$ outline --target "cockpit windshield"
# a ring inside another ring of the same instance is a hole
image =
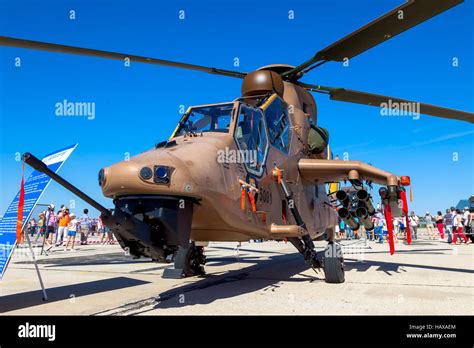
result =
[[[221,132],[228,133],[232,117],[233,103],[224,104],[201,107],[194,107],[190,110],[182,121],[175,136],[185,135],[187,133],[195,134],[203,132]]]

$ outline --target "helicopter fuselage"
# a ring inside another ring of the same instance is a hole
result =
[[[234,101],[226,130],[197,132],[192,129],[179,131],[179,127],[169,140],[148,151],[104,169],[101,184],[104,195],[113,199],[117,208],[153,226],[148,233],[160,233],[160,229],[169,229],[167,240],[182,232],[169,228],[163,213],[162,200],[175,200],[174,209],[178,211],[191,204],[190,239],[197,242],[220,241],[244,241],[252,239],[285,239],[285,233],[273,233],[272,225],[295,225],[283,192],[272,175],[273,169],[277,168],[282,171],[310,235],[312,239],[320,238],[326,233],[331,233],[336,221],[335,211],[329,206],[324,183],[318,185],[304,180],[299,174],[297,164],[300,159],[307,158],[305,138],[311,122],[316,122],[315,102],[310,94],[298,86],[285,82],[283,97],[273,94],[260,98],[257,103],[255,98],[240,98]],[[271,117],[266,113],[275,112],[274,103],[283,109],[275,111],[288,119],[284,134],[276,135],[271,129]],[[255,151],[257,159],[250,156],[250,160],[258,163],[247,163],[243,150]],[[210,110],[223,104],[199,106],[200,109]],[[245,121],[255,128],[245,134]],[[180,219],[175,211],[168,211],[176,219]],[[329,155],[325,150],[319,158],[325,158]],[[256,135],[257,140],[252,140],[252,134]],[[303,104],[309,113],[303,112]],[[203,117],[196,122],[203,123]],[[193,112],[191,107],[186,114]],[[249,114],[253,118],[245,119]],[[272,139],[272,133],[278,140]]]

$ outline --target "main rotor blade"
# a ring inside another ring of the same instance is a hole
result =
[[[133,62],[137,62],[180,68],[205,72],[207,73],[227,76],[239,78],[244,78],[246,73],[197,65],[178,62],[160,59],[141,56],[106,51],[69,46],[36,41],[26,40],[3,36],[0,36],[0,46],[6,46],[47,51],[54,52],[80,55],[121,60],[128,58]]]
[[[339,40],[320,51],[312,58],[306,62],[285,73],[281,76],[286,77],[300,78],[304,73],[312,69],[312,65],[319,62],[319,66],[322,62],[329,61],[342,61],[345,59],[349,59],[403,32],[457,5],[465,0],[410,0]]]
[[[408,115],[416,115],[417,113],[451,119],[466,121],[474,124],[474,113],[467,112],[459,110],[446,108],[434,105],[428,104],[397,98],[342,88],[334,88],[297,82],[297,84],[305,88],[310,91],[329,94],[331,100],[335,100],[366,105],[389,109],[398,110],[399,113],[402,112]]]

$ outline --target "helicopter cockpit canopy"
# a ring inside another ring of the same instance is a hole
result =
[[[202,133],[211,132],[227,133],[233,137],[238,148],[249,160],[244,162],[248,171],[256,175],[261,175],[270,145],[284,154],[289,154],[290,136],[290,123],[288,106],[281,97],[276,94],[262,96],[245,97],[245,99],[227,103],[190,107],[180,121],[176,131],[171,138],[188,135],[195,136]]]
[[[189,109],[181,121],[178,130],[175,135],[176,136],[184,135],[187,133],[195,133],[195,134],[207,132],[219,132],[228,133],[232,118],[232,111],[235,103],[227,103],[223,104],[198,107],[193,107]]]

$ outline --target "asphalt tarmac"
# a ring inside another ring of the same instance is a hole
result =
[[[443,241],[434,241],[421,238],[408,246],[401,241],[396,244],[396,253],[391,257],[388,245],[362,240],[340,242],[344,245],[346,280],[343,284],[325,284],[323,273],[316,273],[306,265],[291,244],[282,242],[247,243],[211,243],[207,249],[206,276],[175,280],[160,278],[163,271],[170,264],[156,264],[147,259],[132,260],[118,245],[97,245],[77,246],[77,252],[64,252],[63,248],[56,248],[47,256],[38,256],[38,262],[49,300],[43,301],[37,276],[27,248],[18,248],[0,284],[0,315],[182,315],[193,314],[216,315],[264,315],[299,315],[385,315],[470,315],[474,314],[474,245],[450,245]],[[320,250],[324,248],[325,242],[316,242]]]

